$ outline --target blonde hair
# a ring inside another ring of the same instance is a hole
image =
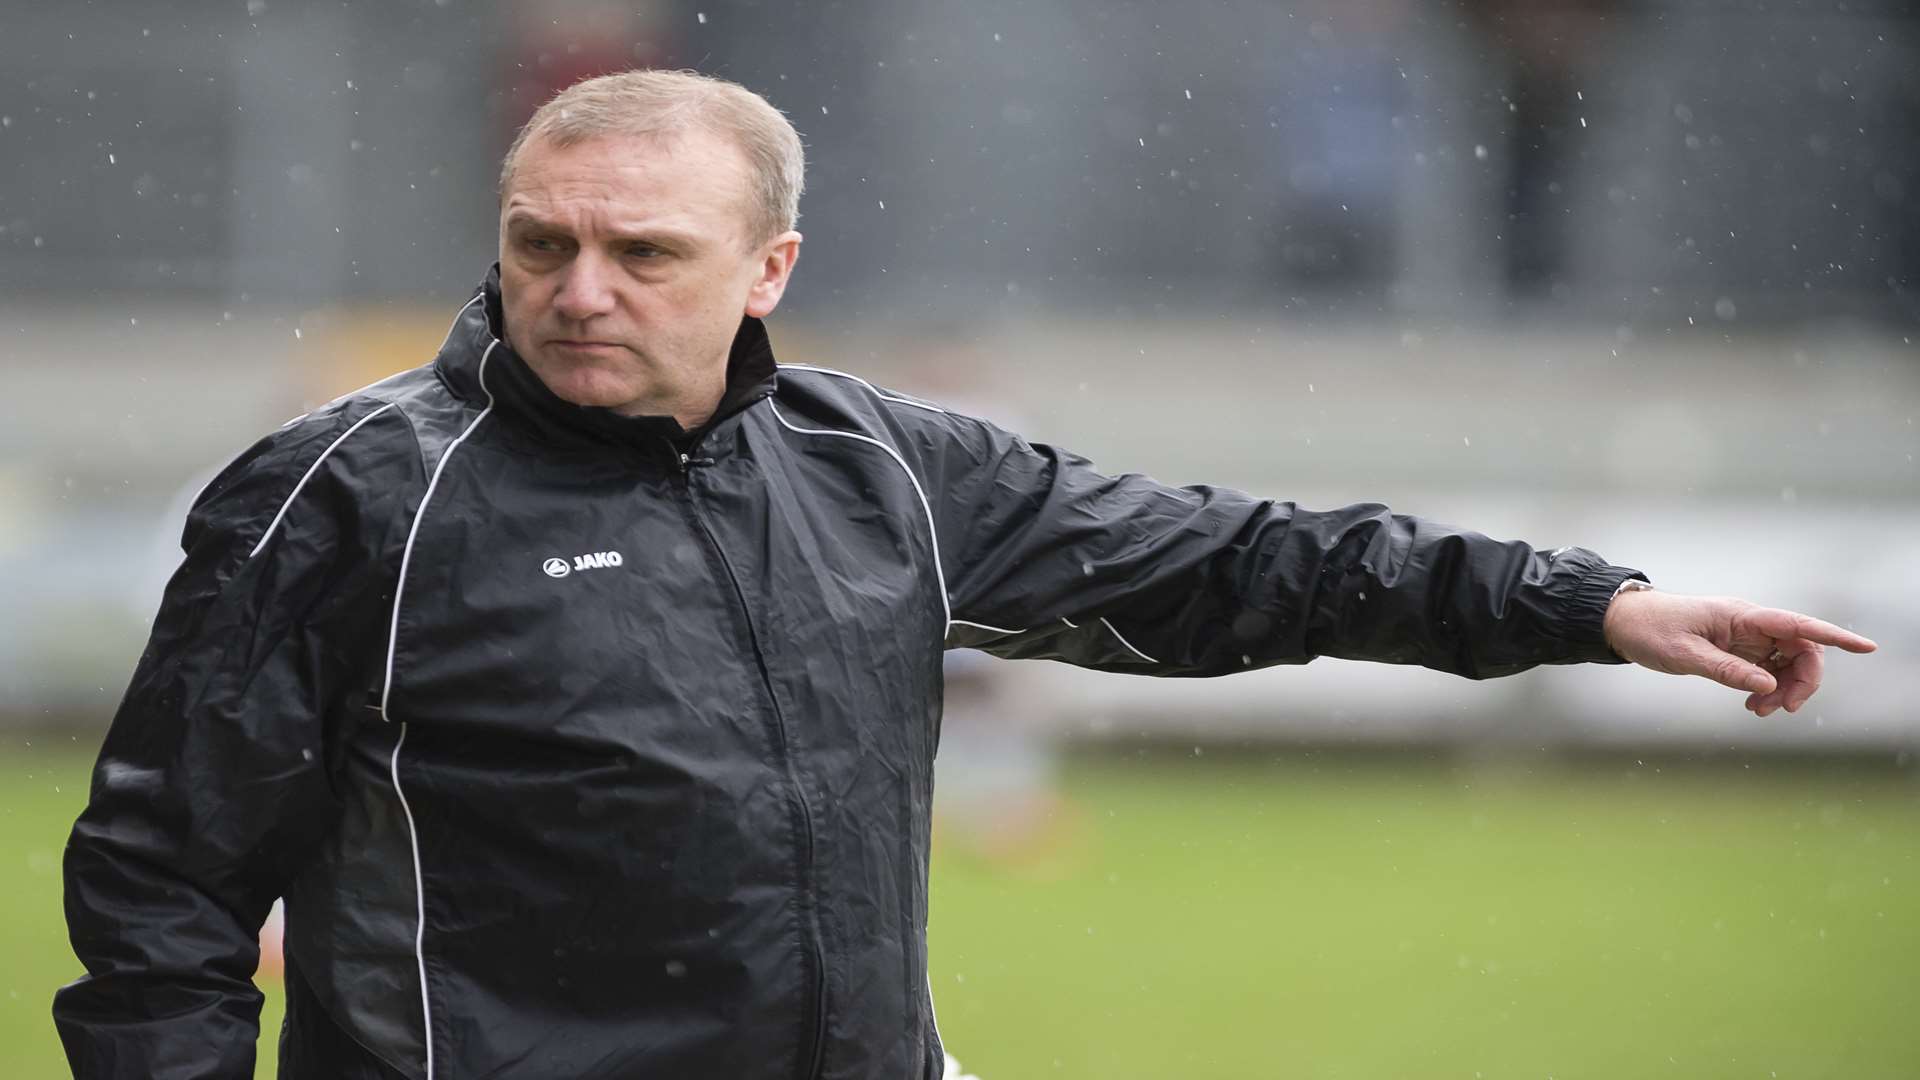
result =
[[[739,84],[694,72],[641,69],[595,77],[569,86],[540,107],[520,130],[504,157],[499,184],[502,198],[510,188],[519,157],[530,140],[544,139],[561,148],[606,135],[670,137],[695,127],[732,140],[748,161],[751,190],[747,217],[751,243],[760,243],[794,227],[799,217],[799,202],[804,186],[804,152],[800,136],[784,115],[761,96]]]

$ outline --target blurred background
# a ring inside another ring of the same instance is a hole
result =
[[[0,849],[10,884],[1,917],[0,1062],[11,1077],[63,1074],[47,1010],[53,988],[79,974],[59,917],[59,851],[172,565],[188,499],[217,467],[284,419],[429,356],[493,256],[498,156],[537,103],[579,78],[632,66],[685,66],[745,82],[788,112],[810,149],[802,262],[770,330],[781,359],[846,369],[1171,483],[1221,483],[1321,508],[1365,500],[1545,547],[1586,545],[1678,592],[1725,593],[1814,613],[1879,640],[1878,656],[1830,655],[1827,686],[1800,714],[1753,718],[1735,692],[1630,668],[1548,668],[1489,683],[1339,660],[1202,682],[1113,677],[957,653],[951,668],[932,925],[934,985],[949,1048],[982,1077],[1920,1076],[1912,972],[1920,961],[1920,346],[1920,20],[1909,3],[1688,0],[1239,0],[932,3],[90,1],[50,5],[0,0],[0,791]],[[278,975],[264,969],[269,1076]]]

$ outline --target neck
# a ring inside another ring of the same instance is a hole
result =
[[[697,386],[684,387],[673,393],[642,398],[617,407],[613,411],[622,416],[669,415],[686,431],[692,431],[711,419],[725,394],[725,372],[721,371],[702,378]]]

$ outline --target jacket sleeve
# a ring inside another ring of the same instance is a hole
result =
[[[104,741],[85,807],[72,831],[64,857],[65,907],[72,945],[87,974],[56,992],[52,1012],[75,1076],[84,1080],[220,1080],[253,1076],[261,995],[251,981],[258,959],[257,934],[273,901],[338,814],[327,771],[359,706],[350,687],[364,684],[364,659],[380,585],[357,550],[370,530],[339,474],[340,453],[323,460],[350,423],[342,417],[309,419],[266,439],[216,477],[195,503],[184,532],[185,561],[170,582],[151,635]]]
[[[1166,676],[1211,676],[1325,656],[1424,666],[1476,679],[1512,674],[1542,663],[1625,662],[1604,643],[1600,623],[1620,582],[1642,575],[1575,546],[1550,552],[1405,515],[1371,502],[1321,512],[1209,486],[1169,487],[1139,475],[1106,476],[1072,453],[1021,439],[982,421],[920,409],[907,420],[933,480],[929,492],[950,600],[949,647],[974,647],[1008,658],[1050,658],[1089,667]]]

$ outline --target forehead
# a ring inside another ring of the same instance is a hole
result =
[[[502,203],[503,216],[511,217],[517,209],[551,222],[586,226],[602,220],[671,222],[705,231],[731,231],[741,224],[747,203],[748,167],[743,153],[729,140],[702,129],[694,128],[672,133],[596,136],[564,147],[546,139],[531,139],[523,148]]]

